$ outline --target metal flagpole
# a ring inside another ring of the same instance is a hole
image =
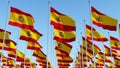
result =
[[[91,5],[90,0],[88,0],[89,6],[90,17],[91,27],[92,27],[91,30],[92,42],[93,55],[94,65],[95,68],[96,68],[95,58],[94,55],[95,57],[94,52],[94,48],[93,37],[94,37],[93,33],[93,29],[92,25],[93,25],[91,21],[92,17],[91,19]]]
[[[48,19],[47,32],[47,58],[49,54],[48,52],[49,48],[48,50],[49,42],[49,28],[50,16],[50,2],[48,0]],[[46,60],[47,62],[47,66],[46,67],[48,68],[48,60]]]
[[[112,49],[110,47],[111,59],[111,60],[114,60],[114,58],[112,59]],[[108,31],[109,40],[110,42],[110,35]],[[112,68],[114,68],[114,63],[112,63]]]
[[[0,57],[1,61],[0,65],[2,68],[2,59],[4,52],[3,54],[4,50],[3,52],[5,43],[6,34],[6,30],[8,22],[8,14],[6,14],[6,21],[4,31],[4,35],[3,39],[2,46],[1,59]],[[10,4],[10,0],[8,0],[8,1],[7,13],[9,13],[8,8],[9,10]]]
[[[104,57],[104,68],[105,66],[105,47],[104,49],[103,55]],[[102,41],[102,43],[104,47],[104,43]]]
[[[86,39],[85,39],[85,43],[86,49],[86,62],[88,62],[88,56],[87,58],[88,52],[87,54],[88,49],[87,48]],[[83,20],[85,27],[85,38],[86,38],[86,24],[85,20]],[[88,67],[88,64],[87,65]]]
[[[81,64],[82,68],[84,68],[83,57],[83,52],[82,53],[82,66]],[[82,38],[82,32],[80,33],[81,35]],[[84,50],[80,50],[82,51]],[[83,46],[83,45],[82,44],[82,46]]]

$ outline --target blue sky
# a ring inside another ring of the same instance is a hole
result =
[[[8,6],[8,0],[0,0],[0,22],[2,23],[0,24],[0,28],[5,29],[5,23],[9,21],[9,11],[10,11],[10,8],[8,7],[12,6],[18,8],[24,11],[29,13],[32,14],[33,17],[34,17],[35,20],[35,23],[34,26],[40,33],[44,35],[40,38],[39,43],[43,46],[43,49],[42,49],[44,53],[47,54],[47,51],[48,51],[48,58],[51,60],[52,65],[54,68],[57,68],[57,64],[56,63],[57,60],[56,60],[56,57],[52,57],[55,56],[55,50],[54,51],[55,43],[54,40],[52,39],[53,38],[53,27],[49,24],[49,6],[48,6],[48,0],[10,0],[10,6]],[[65,14],[69,16],[72,18],[76,21],[76,28],[78,29],[76,30],[77,38],[76,38],[76,41],[71,43],[73,45],[73,48],[70,55],[74,58],[77,56],[77,53],[79,51],[79,46],[81,44],[82,41],[81,41],[81,34],[80,34],[82,32],[82,35],[85,36],[85,24],[84,24],[83,20],[85,20],[87,24],[91,25],[91,20],[90,20],[90,10],[89,9],[90,7],[89,6],[88,0],[49,0],[50,3],[50,6],[54,7],[57,10],[62,13]],[[119,3],[120,3],[120,1],[119,0],[91,0],[91,5],[93,6],[101,12],[108,15],[116,19],[118,19],[118,22],[119,22],[119,18],[120,18],[120,11],[118,7],[120,6]],[[26,56],[30,57],[32,61],[35,61],[34,57],[33,58],[31,53],[33,52],[29,50],[27,51],[25,49],[26,49],[26,42],[18,39],[19,38],[19,28],[13,26],[7,25],[6,28],[8,31],[12,32],[11,36],[10,37],[13,40],[17,42],[18,45],[17,45],[17,48],[26,54]],[[93,25],[94,28],[96,28],[98,31],[105,35],[106,37],[109,38],[109,35],[108,35],[108,30],[104,30],[102,28],[97,27],[97,26]],[[118,32],[115,32],[115,31],[109,31],[110,32],[110,35],[112,35],[119,38],[119,35]],[[99,47],[102,49],[103,48],[102,43],[95,42],[96,44],[98,44]],[[103,44],[109,45],[109,42],[107,42]],[[73,67],[74,62],[71,64],[71,68]],[[47,36],[49,34],[49,39],[47,40]],[[47,34],[47,31],[49,30],[49,33]],[[49,26],[49,29],[48,29],[48,26]],[[48,44],[47,44],[47,41],[48,41]],[[47,49],[47,46],[48,46],[48,49]]]

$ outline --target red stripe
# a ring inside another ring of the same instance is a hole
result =
[[[58,58],[58,62],[69,63],[73,62],[73,60],[59,60]]]
[[[112,31],[116,31],[116,26],[111,26],[113,25],[109,26],[111,25],[105,25],[102,23],[98,23],[97,21],[93,21],[93,25],[94,24],[98,26],[103,28],[104,29],[111,30]]]
[[[75,38],[67,39],[60,38],[56,36],[54,36],[54,40],[66,42],[71,42],[75,41]]]
[[[97,10],[92,6],[91,9],[91,11],[101,15],[106,15],[102,13]]]
[[[27,16],[29,16],[33,18],[31,14],[24,12],[16,8],[12,7],[11,8],[11,12],[14,12],[19,14],[23,14]]]
[[[50,7],[50,12],[53,12],[60,15],[65,15],[61,13],[56,10],[52,7]]]
[[[95,28],[90,28],[92,27],[86,24],[86,28],[90,30],[90,31],[93,30],[95,31]]]
[[[66,31],[76,31],[76,27],[75,26],[71,26],[58,23],[57,23],[53,21],[52,20],[50,24],[54,26],[55,29]]]
[[[5,30],[4,29],[0,29],[0,32],[5,32]],[[6,32],[10,34],[12,33],[8,31],[7,31]]]
[[[16,52],[16,48],[14,48],[4,47],[4,50]]]
[[[37,41],[36,39],[35,41],[35,39],[23,36],[20,36],[20,39],[23,40],[33,42],[39,44]]]
[[[24,56],[23,58],[18,56],[17,57],[16,61],[19,62],[24,62]]]
[[[120,41],[116,38],[112,36],[109,37],[111,38],[109,39],[114,40],[119,42]]]
[[[120,48],[112,46],[110,47],[113,49],[120,50]]]
[[[63,63],[59,64],[58,62],[58,66],[70,66],[70,64],[61,64]]]
[[[24,28],[29,30],[34,31],[34,27],[32,25],[28,25],[16,22],[9,21],[9,23],[7,24],[14,26],[16,26],[20,28]]]
[[[16,56],[12,54],[8,54],[9,57],[11,57],[15,58]]]
[[[63,53],[61,54],[56,54],[56,56],[61,57],[68,57],[70,56]]]
[[[27,49],[36,50],[40,50],[40,48],[39,47],[31,46],[27,46]]]
[[[109,40],[106,38],[93,38],[93,40],[97,41],[101,42],[99,41],[105,42]],[[87,35],[87,39],[92,40],[92,37],[88,37]]]
[[[5,39],[5,43],[10,44],[10,41],[12,40],[8,39]],[[0,39],[0,42],[3,43],[3,39]]]

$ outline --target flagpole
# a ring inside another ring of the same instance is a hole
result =
[[[104,49],[103,55],[104,57],[104,68],[105,66],[105,47]],[[102,41],[102,43],[104,47],[104,43]]]
[[[85,43],[86,49],[86,62],[88,62],[88,59],[87,54],[88,56],[87,52],[87,48],[86,39],[85,39]],[[84,19],[83,21],[85,25],[85,38],[86,38],[86,23]],[[88,64],[87,65],[88,67]]]
[[[112,58],[112,49],[110,47],[111,59],[111,60],[115,60],[113,59]],[[110,42],[110,33],[108,31],[109,40]],[[114,63],[112,63],[112,68],[114,68]]]
[[[5,51],[3,51],[5,43],[6,34],[6,30],[8,22],[8,13],[7,15],[6,13],[6,21],[4,31],[4,35],[2,44],[2,48],[1,56],[1,61],[0,65],[2,68],[2,58],[3,54],[2,53]],[[8,11],[8,10],[10,6],[10,0],[8,0],[8,2],[7,13],[10,11]]]
[[[83,51],[82,54],[82,68],[84,68],[83,57]],[[82,32],[80,33],[81,35],[82,38]],[[81,49],[81,51],[82,51],[82,50]]]
[[[91,10],[90,12],[91,8],[91,5],[90,0],[88,0],[89,6],[90,18],[91,26],[92,27],[91,30],[92,35],[91,33],[92,37],[92,43],[93,55],[93,60],[95,61],[94,55],[95,57],[94,53],[94,49],[93,36],[94,36],[93,33],[93,29],[92,25],[93,25],[91,21],[92,17],[91,19]],[[96,65],[94,61],[94,67],[96,68]]]
[[[49,42],[49,27],[50,17],[49,13],[50,15],[50,2],[48,0],[48,22],[47,29],[48,27],[47,32],[47,58],[49,54],[48,52],[49,48],[48,50]],[[48,68],[48,60],[46,60],[47,62],[47,66],[46,67]]]

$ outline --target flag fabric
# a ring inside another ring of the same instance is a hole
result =
[[[15,52],[16,51],[16,47],[17,43],[12,40],[10,40],[10,43],[5,43],[4,48],[4,50],[11,51]],[[0,44],[1,44],[1,43],[0,42]]]
[[[16,61],[19,62],[24,62],[24,60],[25,54],[22,52],[18,50],[15,51],[17,52],[10,51],[8,52],[8,56],[11,57],[16,58]]]
[[[37,57],[41,59],[46,59],[46,55],[42,52],[44,51],[38,50],[34,50],[33,56]]]
[[[108,39],[97,31],[96,29],[88,25],[86,25],[86,35],[87,39],[92,40],[92,32],[93,34],[93,40],[98,41],[104,42],[108,41]]]
[[[67,57],[70,56],[60,51],[56,50],[56,56],[59,57]]]
[[[54,29],[54,40],[58,40],[57,41],[61,40],[65,42],[70,42],[75,41],[76,34],[74,33],[76,32],[70,31],[64,31],[56,29]]]
[[[5,34],[5,43],[10,43],[9,36],[11,33],[11,32],[3,30],[4,29],[0,29],[0,42],[3,43],[4,36]],[[0,46],[0,48],[1,48],[1,47]]]
[[[94,44],[90,41],[89,40],[84,38],[85,37],[82,37],[82,41],[83,49],[85,50],[87,46],[87,51],[92,53],[93,55],[93,49],[94,51],[94,55],[98,54],[101,50],[98,46]],[[94,50],[93,48],[94,45]]]
[[[43,47],[41,45],[33,42],[29,42],[29,40],[27,44],[27,49],[34,50],[39,50]]]
[[[68,43],[56,41],[56,45],[55,49],[67,55],[69,55],[71,51],[72,47],[72,45],[68,44]]]
[[[112,36],[110,36],[110,45],[112,49],[120,50],[120,43],[119,39],[116,38]]]
[[[17,26],[17,27],[26,29],[30,30],[34,30],[33,23],[34,25],[34,19],[31,14],[25,12],[19,9],[13,7],[9,8],[11,9],[10,15],[10,19],[8,24],[13,26]]]
[[[107,56],[111,56],[115,57],[120,56],[117,51],[109,48],[108,46],[104,45],[105,55]]]
[[[116,68],[120,68],[120,58],[114,57],[114,63],[116,67]]]
[[[98,26],[103,28],[104,29],[111,30],[112,31],[116,31],[117,22],[119,22],[117,20],[107,15],[100,12],[96,9],[93,7],[91,7],[91,16],[93,23],[94,24]]]
[[[43,34],[41,34],[36,30],[34,28],[34,31],[32,31],[25,29],[21,29],[20,38],[22,40],[33,42],[39,44],[38,42],[37,42],[42,35]]]
[[[58,62],[65,63],[69,63],[73,62],[73,60],[70,56],[68,57],[56,57],[58,58]]]
[[[14,66],[15,62],[14,59],[10,58],[7,58],[7,66],[12,66],[10,67]]]
[[[50,9],[50,17],[51,25],[53,25],[55,29],[57,29],[65,31],[75,31],[76,30],[75,21],[70,17],[66,15],[59,12],[52,7]]]

